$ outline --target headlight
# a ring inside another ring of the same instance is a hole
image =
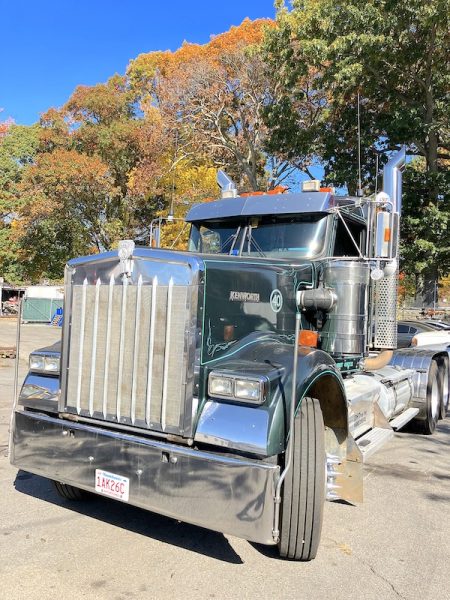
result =
[[[47,355],[31,354],[29,358],[29,367],[30,371],[35,372],[44,373],[59,374],[60,370],[60,356]]]
[[[260,404],[264,403],[267,397],[268,385],[268,379],[264,376],[254,377],[236,373],[235,374],[224,372],[211,372],[208,381],[208,389],[209,395],[213,397],[239,401],[245,403]]]
[[[44,356],[36,355],[31,354],[29,358],[29,367],[31,371],[44,371],[45,367],[45,360]]]
[[[209,380],[209,393],[214,396],[233,396],[233,379],[224,376],[216,375],[210,375]]]
[[[46,357],[45,360],[45,371],[59,373],[60,367],[60,358],[58,357]]]
[[[261,382],[247,379],[235,379],[235,394],[236,398],[237,398],[259,403],[261,398]]]

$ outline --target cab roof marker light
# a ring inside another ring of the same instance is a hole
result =
[[[319,192],[320,190],[320,181],[318,180],[306,180],[302,182],[301,186],[302,192]]]

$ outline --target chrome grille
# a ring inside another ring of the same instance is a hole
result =
[[[71,285],[71,316],[68,331],[69,336],[65,402],[64,410],[81,416],[170,433],[189,435],[191,420],[192,394],[189,385],[192,368],[190,364],[190,346],[195,343],[191,330],[192,322],[191,313],[196,307],[191,306],[195,286],[182,284],[166,277],[163,285],[159,283],[157,276],[143,278],[141,274],[133,281],[117,272],[107,277],[99,277],[95,284],[87,276],[83,281]]]

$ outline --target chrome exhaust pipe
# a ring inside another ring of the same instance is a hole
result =
[[[401,214],[402,194],[402,171],[406,161],[406,147],[404,146],[391,157],[384,167],[383,172],[383,190],[389,197],[393,205],[393,211]]]
[[[218,170],[217,175],[217,182],[221,190],[221,194],[222,198],[231,198],[237,196],[237,190],[236,185],[232,179],[222,170]]]

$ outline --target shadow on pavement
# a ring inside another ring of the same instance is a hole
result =
[[[237,564],[243,564],[242,560],[229,543],[223,534],[204,529],[200,527],[180,522],[168,517],[149,512],[133,506],[105,498],[100,498],[93,494],[86,500],[73,502],[59,497],[50,480],[24,471],[19,471],[14,482],[16,490],[22,493],[68,509],[72,512],[92,518],[141,535],[228,563]]]

